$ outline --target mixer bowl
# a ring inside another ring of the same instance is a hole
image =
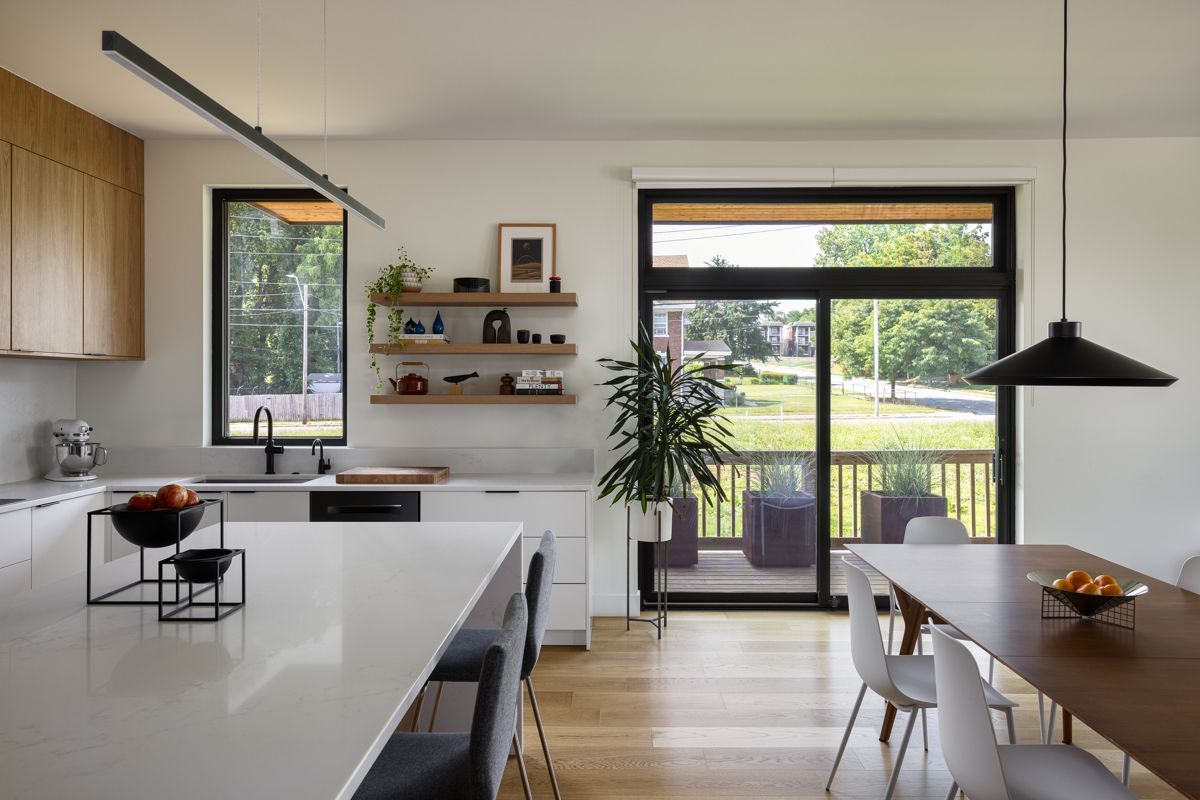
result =
[[[106,463],[107,455],[107,449],[97,443],[83,442],[58,442],[54,450],[56,462],[64,474],[85,474],[95,467]]]

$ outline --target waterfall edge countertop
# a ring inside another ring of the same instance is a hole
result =
[[[594,475],[590,473],[452,473],[447,480],[439,484],[337,484],[333,474],[319,476],[302,483],[239,483],[234,480],[220,483],[196,483],[203,476],[195,473],[152,475],[100,475],[97,480],[84,483],[67,483],[39,480],[0,484],[0,498],[16,498],[22,501],[0,506],[0,514],[46,503],[75,498],[106,491],[152,491],[167,483],[179,483],[202,491],[246,490],[268,492],[305,491],[490,491],[505,492],[528,491],[588,491],[595,485]],[[289,478],[288,474],[279,474],[279,478]]]
[[[520,523],[399,523],[391,525],[320,523],[228,523],[225,545],[246,548],[247,606],[219,623],[159,623],[155,606],[85,606],[82,574],[34,591],[0,614],[0,797],[33,800],[271,797],[349,799],[457,630],[465,624],[499,626],[504,599],[520,589]],[[133,556],[102,566],[97,581],[115,581],[136,569]],[[207,543],[216,531],[208,526],[192,536]]]

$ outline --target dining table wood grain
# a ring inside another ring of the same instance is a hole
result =
[[[1075,717],[1184,795],[1200,799],[1200,693],[1195,682],[1200,678],[1200,596],[1096,555],[1066,545],[986,545],[980,544],[901,546],[886,544],[849,544],[850,561],[860,560],[892,582],[906,627],[898,653],[914,653],[921,624],[928,620],[951,625],[1006,667],[1058,703],[1064,713],[1065,741],[1069,741],[1069,718]],[[1065,573],[1075,569],[1143,582],[1150,590],[1136,600],[1133,630],[1085,619],[1042,619],[1042,589],[1026,577],[1034,569]],[[896,710],[889,705],[880,739],[888,740]]]

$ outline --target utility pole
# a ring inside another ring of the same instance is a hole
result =
[[[880,414],[879,404],[880,376],[879,333],[879,303],[878,299],[873,299],[873,347],[874,369],[874,416],[879,418]]]
[[[308,395],[308,316],[309,312],[308,293],[308,284],[301,284],[297,276],[293,272],[290,276],[296,284],[300,295],[302,310],[302,384],[301,388],[302,402],[302,421],[306,426],[309,422],[308,403],[307,399]]]

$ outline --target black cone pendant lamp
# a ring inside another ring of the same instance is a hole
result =
[[[1063,269],[1062,320],[1050,323],[1048,338],[1032,346],[997,361],[965,376],[967,382],[974,385],[1024,386],[1170,386],[1178,378],[1082,338],[1082,323],[1068,320],[1066,316],[1066,178],[1067,156],[1067,44],[1068,0],[1063,0],[1063,91],[1062,150],[1063,156],[1062,191],[1062,247]]]

